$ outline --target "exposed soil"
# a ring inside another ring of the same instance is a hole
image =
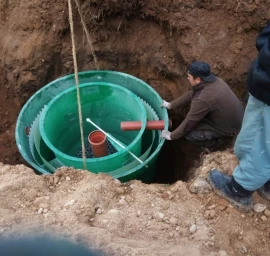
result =
[[[268,255],[270,234],[269,219],[270,211],[266,210],[261,213],[252,212],[248,214],[243,214],[234,209],[224,200],[216,196],[207,186],[199,189],[192,183],[177,182],[172,185],[154,184],[148,185],[135,180],[122,184],[117,180],[105,175],[95,175],[88,172],[63,168],[51,176],[38,176],[30,169],[23,165],[0,165],[0,198],[1,202],[0,213],[1,218],[0,227],[0,236],[8,237],[14,234],[18,236],[33,234],[48,234],[58,237],[64,237],[76,242],[102,251],[107,255],[188,255],[192,256],[209,255]],[[202,161],[202,166],[194,170],[197,177],[204,178],[211,168],[219,168],[230,174],[237,162],[233,154],[227,151],[222,151],[203,156]],[[270,203],[255,195],[254,200],[264,205],[270,210]]]
[[[106,175],[95,175],[87,172],[63,169],[51,176],[38,176],[26,164],[17,150],[14,133],[19,111],[32,94],[52,80],[69,73],[73,73],[73,67],[67,4],[64,0],[47,1],[39,0],[26,1],[2,0],[0,4],[0,85],[0,162],[4,163],[0,167],[0,236],[8,237],[12,234],[25,234],[33,232],[48,232],[68,237],[79,243],[85,243],[113,255],[269,255],[270,229],[269,212],[243,214],[238,212],[208,189],[197,191],[191,183],[198,177],[204,178],[211,168],[217,167],[231,174],[237,162],[230,146],[226,150],[201,156],[181,140],[165,144],[159,164],[161,173],[156,182],[174,183],[170,185],[158,184],[144,184],[139,181],[131,181],[122,185]],[[182,0],[161,1],[157,0],[148,1],[136,0],[81,0],[82,10],[89,30],[100,69],[113,70],[129,73],[147,82],[165,99],[169,101],[185,92],[189,87],[186,75],[187,66],[194,60],[202,60],[211,64],[214,73],[226,81],[241,100],[246,96],[245,81],[249,66],[256,55],[255,42],[258,33],[269,17],[269,0],[232,1],[210,0],[212,1]],[[78,65],[79,71],[96,68],[76,7],[73,1]],[[183,109],[169,113],[175,124],[183,118]],[[270,210],[270,204],[255,195],[254,200],[263,204]],[[169,150],[174,153],[171,162],[167,164]]]

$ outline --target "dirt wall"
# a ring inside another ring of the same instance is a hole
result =
[[[160,93],[163,98],[170,100],[179,95],[188,89],[186,74],[187,67],[194,60],[203,60],[210,63],[214,73],[226,80],[240,98],[245,94],[244,84],[248,69],[256,54],[255,43],[256,35],[265,24],[269,16],[267,7],[270,2],[261,0],[243,2],[214,0],[206,1],[189,0],[185,1],[158,1],[123,0],[103,1],[98,0],[90,1],[80,1],[88,29],[90,33],[100,69],[116,70],[132,74],[147,82]],[[2,90],[0,108],[1,117],[0,124],[0,136],[1,146],[0,161],[7,163],[17,163],[22,161],[16,149],[14,137],[14,129],[17,117],[20,109],[30,96],[44,85],[62,75],[73,72],[73,67],[67,5],[67,1],[57,0],[52,2],[36,0],[28,1],[9,1],[5,0],[0,2],[0,72],[0,85]],[[74,2],[73,1],[78,65],[80,70],[96,69],[91,51],[80,23],[80,19]]]

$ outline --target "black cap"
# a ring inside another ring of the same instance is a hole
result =
[[[189,73],[194,77],[198,77],[207,82],[214,82],[216,79],[215,75],[211,73],[211,68],[209,64],[205,62],[197,61],[191,64],[188,70]]]

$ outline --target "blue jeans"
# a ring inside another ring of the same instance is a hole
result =
[[[267,105],[250,95],[244,116],[242,127],[235,143],[234,150],[236,155],[239,160],[239,165],[234,169],[233,176],[235,181],[248,191],[253,191],[263,186],[270,178],[270,106]]]

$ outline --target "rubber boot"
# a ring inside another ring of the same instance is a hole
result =
[[[270,201],[270,180],[263,185],[265,186],[263,186],[259,189],[257,191],[259,195],[265,199],[266,199]]]
[[[245,212],[249,212],[253,207],[253,202],[252,195],[254,191],[249,191],[245,189],[239,184],[234,180],[233,176],[229,176],[215,169],[209,173],[209,174],[207,179],[217,194],[218,194],[227,200],[236,208],[241,211]]]

